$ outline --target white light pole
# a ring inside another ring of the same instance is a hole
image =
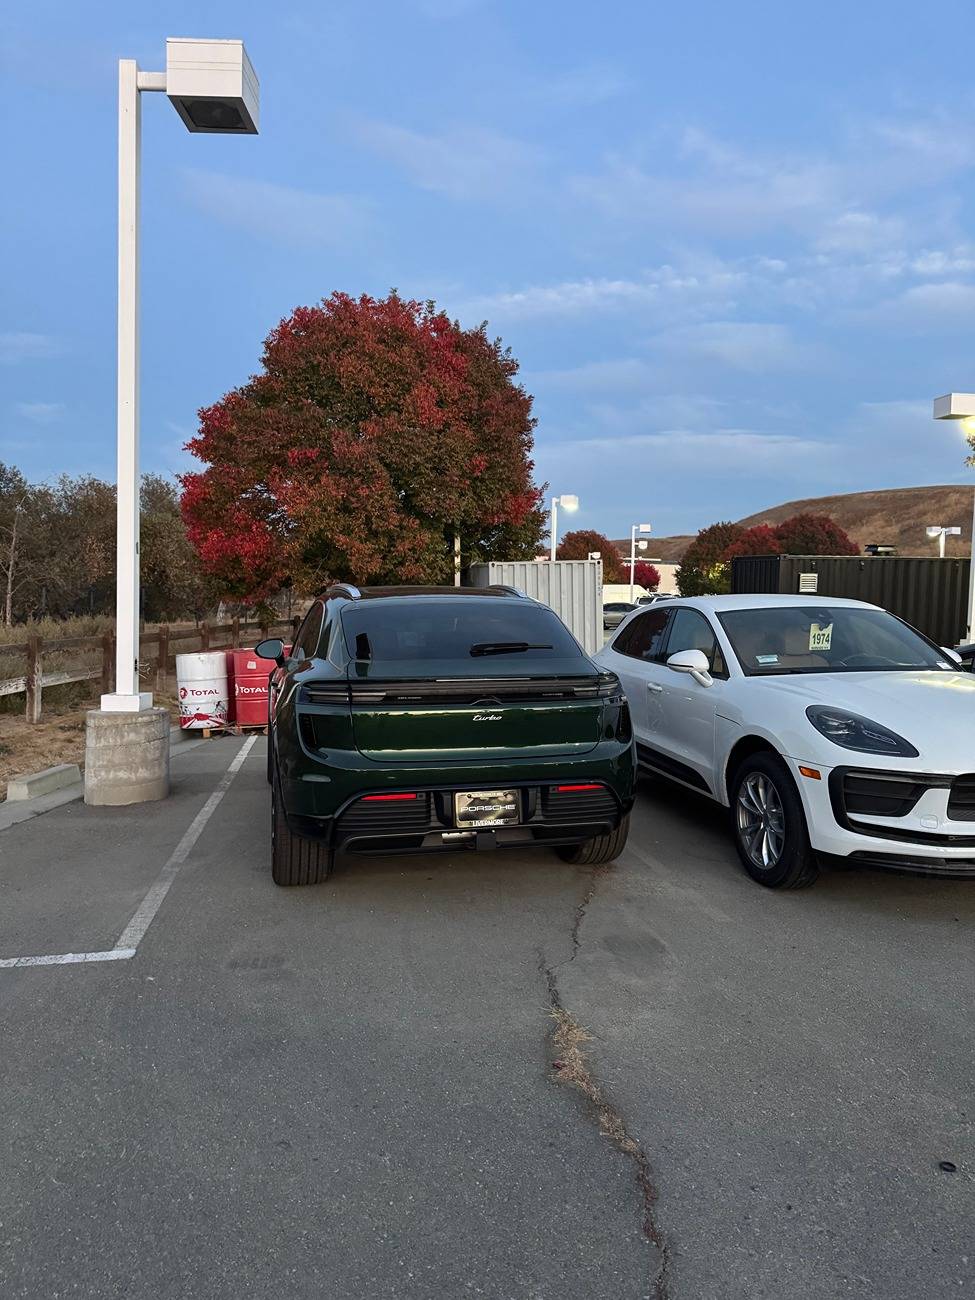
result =
[[[559,506],[570,513],[578,509],[579,503],[578,495],[564,494],[551,499],[551,561],[556,561],[557,539],[557,511]]]
[[[139,211],[141,132],[141,92],[165,92],[189,130],[195,133],[257,134],[258,126],[259,85],[241,41],[168,38],[166,44],[166,72],[140,72],[135,60],[119,59],[118,172],[117,549],[116,606],[116,691],[101,697],[102,712],[138,712],[151,708],[152,695],[139,689],[140,488],[139,473]]]
[[[956,526],[947,527],[938,525],[940,526],[927,526],[925,531],[928,538],[932,540],[938,539],[939,549],[939,558],[944,560],[945,554],[946,536],[956,536],[961,534],[961,528]]]
[[[648,533],[652,531],[652,525],[649,523],[633,524],[631,530],[630,569],[630,590],[629,599],[632,604],[634,597],[634,587],[635,583],[634,576],[637,543],[636,538],[637,532]],[[641,550],[646,548],[647,543],[641,539],[640,546]]]
[[[934,399],[933,408],[934,419],[969,420],[975,419],[975,394],[953,392]],[[975,494],[973,494],[973,515],[967,612],[967,638],[969,642],[975,641]]]

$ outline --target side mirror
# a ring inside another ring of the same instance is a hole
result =
[[[954,650],[950,648],[942,646],[941,648],[946,657],[953,663],[958,666],[963,666],[964,662],[961,655],[960,655]]]
[[[690,649],[675,653],[667,659],[667,666],[674,671],[691,675],[701,686],[710,687],[713,682],[709,669],[709,663],[706,655],[700,649]]]
[[[283,641],[277,638],[262,640],[254,649],[255,654],[261,658],[273,660],[281,667],[285,661]]]

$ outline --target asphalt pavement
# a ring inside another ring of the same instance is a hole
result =
[[[647,782],[641,791],[629,848],[616,867],[593,874],[548,854],[467,854],[349,861],[322,887],[280,891],[269,881],[263,739],[227,774],[242,742],[222,738],[180,759],[171,800],[132,809],[61,808],[0,832],[0,956],[111,954],[136,914],[151,919],[131,958],[0,969],[0,1296],[7,1297],[327,1297],[331,1300],[479,1296],[502,1300],[867,1296],[893,1300],[965,1295],[974,1286],[975,1154],[972,1141],[975,884],[834,872],[802,894],[768,894],[741,874],[718,813],[702,801]]]

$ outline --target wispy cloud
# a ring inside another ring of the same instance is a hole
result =
[[[62,350],[60,341],[53,336],[41,333],[23,332],[1,332],[0,337],[0,363],[11,365],[33,360],[48,358],[59,354]]]
[[[212,217],[266,239],[300,248],[360,246],[376,234],[377,223],[374,208],[370,201],[357,196],[338,194],[323,194],[261,180],[188,168],[184,173],[186,192],[191,202]]]
[[[20,417],[36,424],[45,425],[55,422],[65,411],[65,404],[58,402],[33,402],[17,402],[14,408]]]
[[[675,358],[754,373],[785,370],[806,369],[817,363],[817,350],[798,342],[789,327],[783,324],[745,321],[714,321],[663,332],[651,341],[650,345],[654,350]]]
[[[422,133],[391,123],[361,120],[355,128],[356,135],[364,145],[402,169],[419,188],[443,194],[458,200],[498,200],[522,188],[534,175],[540,163],[538,151],[518,140],[484,127],[453,127],[442,133]]]

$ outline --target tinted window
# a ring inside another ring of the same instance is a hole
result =
[[[364,662],[388,662],[429,659],[466,659],[474,666],[481,658],[502,658],[515,664],[555,657],[581,658],[584,652],[553,611],[528,601],[462,598],[437,600],[428,598],[366,601],[343,608],[342,624],[349,656]]]
[[[681,651],[693,649],[701,650],[707,657],[711,674],[718,676],[726,676],[726,670],[724,661],[713,630],[708,620],[696,610],[684,607],[677,607],[673,612],[673,622],[666,649],[667,657]]]
[[[670,616],[670,611],[661,609],[641,614],[630,620],[623,630],[613,643],[613,649],[619,653],[643,660],[650,660],[657,657]]]
[[[292,652],[292,657],[298,659],[315,657],[317,651],[323,617],[323,606],[317,602],[310,609],[295,636]]]
[[[866,671],[943,670],[951,667],[941,651],[901,621],[883,610],[852,606],[811,605],[803,606],[788,605],[724,611],[719,617],[746,674],[753,675],[811,672],[862,672]]]

